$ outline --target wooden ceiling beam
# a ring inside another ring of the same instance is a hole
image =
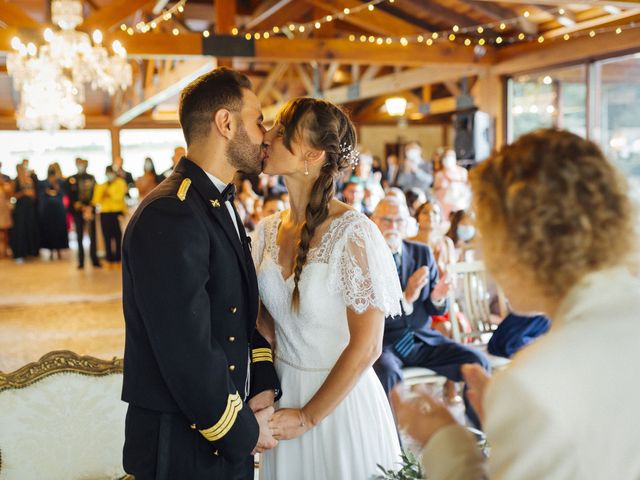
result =
[[[289,68],[289,65],[285,63],[279,63],[272,69],[271,73],[267,76],[258,89],[257,94],[258,100],[262,103],[278,81],[282,78]]]
[[[537,43],[528,45],[516,45],[500,49],[497,55],[497,62],[491,69],[491,73],[495,75],[508,75],[566,64],[581,61],[587,61],[591,59],[608,57],[636,50],[640,44],[640,29],[631,29],[618,35],[613,32],[598,35],[595,40],[587,36],[573,39],[566,41],[559,39],[546,42],[542,45]]]
[[[290,4],[293,0],[269,0],[261,3],[256,9],[252,17],[244,26],[245,29],[250,30],[266,21],[283,8]]]
[[[289,2],[270,14],[259,22],[250,22],[243,26],[243,30],[256,31],[267,30],[271,31],[274,26],[280,27],[293,21],[297,21],[304,17],[312,8],[305,2],[300,0],[295,1]]]
[[[374,79],[357,83],[352,85],[337,87],[321,92],[321,98],[339,104],[358,101],[383,95],[416,88],[428,83],[439,83],[485,72],[488,68],[480,66],[473,66],[462,67],[453,65],[446,69],[439,67],[425,67],[407,70],[400,72],[382,76]],[[264,118],[268,121],[273,119],[281,105],[277,104],[263,109]]]
[[[609,5],[624,8],[640,7],[640,1],[634,0],[585,0],[578,2],[582,5],[601,6]],[[520,4],[529,5],[533,4],[538,5],[556,6],[561,5],[568,5],[579,3],[573,0],[535,0],[535,3],[530,0],[501,0],[501,3]],[[494,0],[475,0],[479,2],[494,2]]]
[[[24,9],[14,3],[10,3],[5,0],[0,0],[0,22],[12,27],[19,27],[35,29],[42,29],[43,25],[24,11]]]
[[[546,39],[550,39],[560,37],[566,34],[589,29],[602,27],[602,26],[613,23],[623,21],[640,20],[640,8],[633,8],[613,15],[608,14],[592,19],[576,23],[576,24],[569,27],[563,27],[547,31],[543,34]]]
[[[116,112],[116,117],[113,122],[115,126],[120,127],[128,123],[143,113],[150,110],[161,103],[177,94],[187,85],[193,80],[199,76],[209,71],[217,66],[216,60],[212,58],[200,58],[198,59],[186,60],[167,73],[161,76],[157,84],[145,88],[143,92],[143,98],[137,103],[125,107],[126,111]]]
[[[81,26],[83,30],[90,31],[94,29],[100,29],[104,32],[106,32],[148,4],[153,3],[153,0],[114,0],[105,7],[90,14],[84,21]]]
[[[516,16],[516,12],[493,3],[488,3],[475,0],[458,0],[462,3],[469,6],[474,10],[483,14],[495,20],[504,20]]]
[[[408,7],[413,11],[421,11],[430,17],[435,17],[439,20],[446,23],[456,24],[462,27],[476,24],[477,22],[465,15],[461,14],[450,8],[445,7],[438,3],[432,0],[402,0],[402,3]]]
[[[357,27],[376,34],[385,35],[408,35],[421,33],[425,31],[423,28],[403,20],[379,8],[376,8],[372,11],[365,10],[357,13],[352,13],[341,18],[341,20]],[[307,3],[321,9],[325,10],[329,14],[334,14],[342,11],[346,8],[353,8],[354,4],[349,0],[333,0],[329,1],[311,0],[303,0]]]
[[[219,57],[232,57],[274,62],[307,63],[311,61],[326,64],[334,62],[349,64],[425,66],[430,65],[488,65],[492,63],[495,53],[494,49],[488,47],[485,55],[478,59],[473,49],[461,45],[446,43],[429,46],[411,44],[405,47],[397,43],[386,45],[354,42],[344,39],[297,39],[274,38],[248,41],[238,37],[227,37],[203,39],[199,33],[183,33],[177,38],[171,34],[161,33],[149,33],[132,37],[119,31],[107,36],[106,41],[110,44],[114,39],[119,39],[127,51],[130,58],[145,58],[182,57],[208,55]],[[10,48],[10,36],[6,36],[7,30],[0,30],[0,51]],[[203,43],[207,45],[206,52],[203,48]]]

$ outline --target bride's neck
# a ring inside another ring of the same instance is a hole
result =
[[[306,208],[308,206],[315,179],[307,177],[301,179],[289,177],[285,177],[285,182],[289,195],[290,211],[289,216],[291,222],[297,225],[303,224],[306,220]]]

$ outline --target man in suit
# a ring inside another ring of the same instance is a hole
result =
[[[396,384],[402,381],[402,367],[421,367],[430,369],[456,382],[463,380],[459,369],[463,364],[478,363],[489,371],[489,362],[482,353],[472,348],[457,343],[431,328],[431,315],[442,315],[447,309],[447,298],[450,287],[446,278],[439,279],[438,271],[434,256],[430,247],[423,244],[405,240],[409,214],[406,204],[393,197],[386,197],[378,205],[372,217],[393,253],[404,294],[401,300],[403,314],[398,317],[391,317],[386,320],[383,342],[383,354],[373,366],[388,396]],[[467,403],[467,416],[477,426],[479,422],[474,412]]]
[[[96,240],[95,208],[92,204],[92,200],[96,185],[96,181],[93,175],[87,173],[88,161],[81,158],[76,158],[77,173],[71,176],[66,180],[65,189],[67,195],[69,199],[69,212],[72,216],[74,223],[78,241],[78,268],[83,270],[85,256],[83,240],[86,225],[89,234],[90,242],[90,255],[93,266],[97,268],[102,268],[97,255]]]
[[[125,429],[124,468],[138,479],[209,479],[242,480],[253,479],[253,453],[276,446],[268,425],[279,390],[271,348],[255,328],[259,300],[256,278],[246,234],[233,205],[234,188],[232,182],[236,172],[258,173],[262,167],[264,130],[259,102],[246,76],[220,67],[194,80],[181,93],[179,117],[187,144],[187,156],[181,159],[172,174],[145,198],[130,221],[124,239],[123,289],[126,330],[122,400],[129,403]]]

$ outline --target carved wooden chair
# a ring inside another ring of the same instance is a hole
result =
[[[122,452],[126,406],[120,399],[123,367],[122,359],[107,361],[87,356],[81,356],[69,351],[55,351],[46,354],[39,360],[8,374],[0,372],[0,479],[41,480],[99,480],[128,478],[122,468]]]

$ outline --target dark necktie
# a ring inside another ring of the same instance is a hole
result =
[[[402,258],[400,252],[394,252],[393,255],[394,260],[399,278],[401,278],[401,272]]]

